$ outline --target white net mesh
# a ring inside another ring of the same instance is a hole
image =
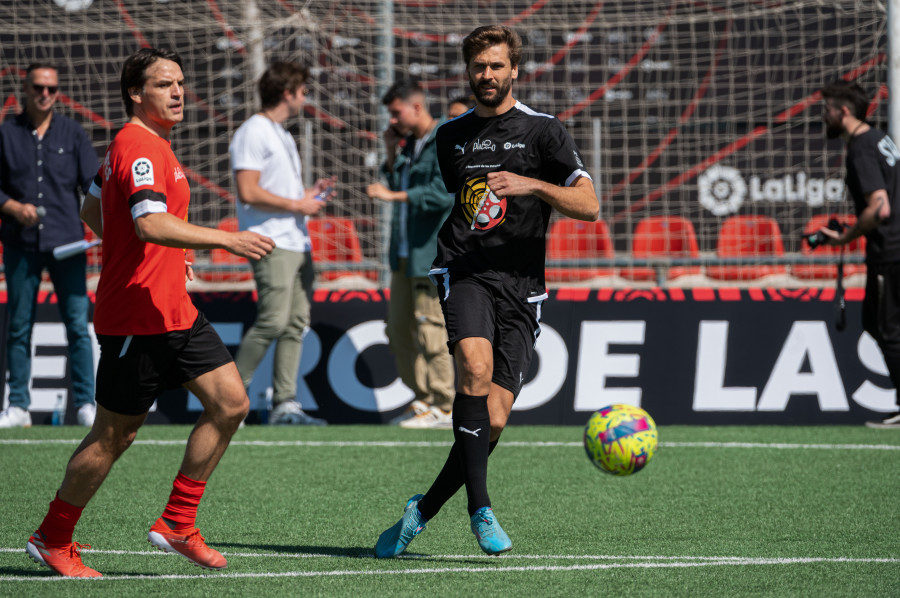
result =
[[[581,280],[581,284],[629,284],[658,281],[667,269],[647,271],[661,238],[679,238],[660,250],[689,275],[665,281],[722,284],[760,272],[734,273],[734,263],[770,268],[765,273],[786,276],[786,284],[808,284],[815,279],[782,262],[803,257],[799,235],[813,216],[851,211],[843,199],[842,146],[824,141],[817,91],[823,83],[839,77],[856,78],[875,98],[870,122],[880,128],[886,124],[886,11],[873,0],[711,0],[704,2],[645,0],[494,2],[351,1],[341,2],[175,0],[20,0],[0,4],[0,67],[4,116],[17,109],[24,69],[31,61],[48,60],[59,66],[63,109],[85,124],[100,153],[125,119],[117,81],[123,59],[142,45],[173,48],[184,58],[190,105],[184,122],[174,130],[173,146],[192,179],[191,222],[213,226],[235,213],[227,147],[234,130],[257,108],[254,98],[254,60],[297,59],[313,67],[309,110],[292,128],[299,143],[308,180],[335,173],[340,179],[337,198],[327,215],[350,220],[357,232],[365,267],[339,262],[328,267],[354,272],[382,266],[387,245],[384,208],[364,196],[365,185],[375,179],[384,114],[378,97],[396,76],[419,76],[428,88],[433,114],[444,113],[449,98],[466,92],[458,41],[476,26],[498,21],[515,27],[527,45],[515,93],[526,104],[562,118],[582,150],[603,201],[602,218],[611,238],[607,245],[594,229],[579,230],[551,245],[551,283]],[[772,218],[785,256],[772,260],[779,243],[765,240],[768,223],[740,223],[737,230],[752,230],[753,242],[740,237],[732,253],[720,247],[723,225],[735,214]],[[688,237],[673,232],[678,224],[642,220],[662,215],[686,218],[696,235],[696,254]],[[730,269],[715,271],[715,261],[721,257]],[[197,252],[201,270],[211,256]],[[343,223],[333,235],[350,235]]]

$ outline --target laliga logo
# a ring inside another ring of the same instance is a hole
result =
[[[702,205],[714,214],[718,216],[737,212],[745,197],[747,190],[746,183],[737,169],[730,167],[718,165],[713,165],[698,177],[699,195],[699,200]]]
[[[747,198],[753,202],[765,201],[774,203],[801,202],[811,207],[819,207],[828,202],[841,202],[844,194],[844,182],[839,179],[810,178],[805,171],[768,179],[764,181],[758,176],[750,176],[748,185],[740,171],[735,168],[716,164],[705,171],[698,177],[699,202],[708,210],[718,216],[736,213]]]

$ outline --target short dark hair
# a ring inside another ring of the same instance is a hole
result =
[[[852,115],[859,120],[863,122],[866,118],[869,104],[869,99],[867,94],[861,86],[855,82],[843,80],[838,80],[827,83],[822,89],[821,94],[824,100],[831,100],[841,106],[845,106],[849,108]]]
[[[424,97],[425,92],[418,80],[412,79],[401,79],[394,83],[386,92],[381,99],[383,105],[387,105],[398,99],[406,101],[410,100],[415,95],[420,95]]]
[[[141,48],[126,59],[122,70],[120,82],[121,92],[127,115],[133,117],[133,101],[128,90],[135,88],[143,88],[147,78],[146,71],[148,67],[160,59],[169,60],[176,63],[179,67],[183,69],[181,57],[174,51],[166,49],[150,48]]]
[[[294,91],[308,80],[309,74],[309,68],[296,62],[279,61],[271,64],[262,75],[258,83],[258,89],[263,110],[268,109],[278,105],[282,98],[285,91]]]
[[[448,104],[449,105],[457,103],[464,105],[468,108],[475,108],[475,98],[471,95],[459,95],[461,96],[456,96],[449,99]]]
[[[25,75],[27,79],[34,70],[48,69],[53,70],[58,72],[58,69],[53,65],[47,62],[33,62],[27,66]]]
[[[504,25],[495,24],[477,28],[464,39],[462,45],[462,53],[464,62],[468,66],[470,59],[476,55],[495,45],[504,44],[508,45],[510,63],[512,67],[518,66],[522,53],[522,44],[520,36],[512,29]]]

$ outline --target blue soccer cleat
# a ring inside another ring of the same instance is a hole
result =
[[[494,555],[511,550],[512,546],[510,538],[505,532],[497,521],[494,515],[491,507],[483,507],[471,516],[471,530],[475,535],[482,550],[489,555]]]
[[[399,521],[380,535],[375,547],[375,556],[379,558],[387,558],[394,557],[404,552],[412,539],[425,530],[427,521],[422,516],[417,507],[418,503],[425,495],[417,494],[410,498],[405,508],[403,515]]]

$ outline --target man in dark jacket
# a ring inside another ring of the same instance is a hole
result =
[[[392,221],[389,256],[392,273],[386,332],[401,380],[416,394],[408,410],[393,422],[409,428],[451,428],[450,412],[455,394],[453,364],[447,348],[447,335],[436,289],[427,276],[436,254],[436,235],[451,209],[453,197],[447,193],[442,180],[435,147],[435,133],[438,122],[429,114],[423,89],[414,81],[404,80],[393,84],[382,99],[390,114],[390,124],[383,136],[386,147],[386,159],[381,172],[388,184],[371,183],[366,191],[371,198],[392,202]]]

